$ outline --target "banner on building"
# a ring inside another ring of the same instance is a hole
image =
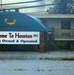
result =
[[[40,33],[38,32],[16,32],[6,31],[2,32],[4,31],[1,32],[0,30],[0,44],[40,44]]]

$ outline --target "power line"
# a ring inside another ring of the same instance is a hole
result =
[[[19,4],[30,3],[43,1],[45,0],[34,0],[36,1],[31,1],[23,2],[11,3],[4,4],[0,4],[0,6],[6,5],[10,5]]]
[[[7,10],[19,9],[29,8],[33,8],[46,6],[54,5],[56,4],[46,4],[42,5],[32,6],[23,7],[13,8],[9,8],[5,9],[6,8],[1,9],[0,11],[4,10],[2,9]]]
[[[47,6],[58,5],[60,5],[60,3],[55,3],[53,4],[46,4],[33,6],[28,6],[24,7],[26,6],[22,7],[12,8],[6,8],[0,9],[0,11],[5,10],[11,10],[18,9],[22,9],[26,8],[24,9],[29,8],[34,8]],[[9,5],[16,4],[29,3],[34,2],[43,1],[45,0],[38,0],[34,1],[30,1],[24,2],[12,3],[4,4],[0,5],[0,6],[5,5]],[[73,2],[74,2],[74,1],[73,0]]]

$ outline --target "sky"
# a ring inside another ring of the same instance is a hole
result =
[[[13,8],[13,7],[22,7],[22,6],[25,6],[26,7],[26,6],[34,6],[34,5],[39,5],[42,4],[42,2],[40,3],[41,2],[25,3],[25,4],[9,5],[9,6],[4,6],[2,8],[8,9],[7,8],[10,8],[10,7]],[[31,8],[30,9],[20,9],[21,12],[38,12],[38,11],[46,11],[47,7]],[[2,4],[7,4],[7,3],[26,2],[26,1],[34,1],[34,0],[2,0]],[[48,3],[48,1],[49,1],[49,3],[51,3],[51,0],[45,0],[45,2],[43,2],[43,4]],[[0,0],[1,1],[1,0]],[[46,1],[47,1],[47,2]]]
[[[36,1],[34,0],[9,0],[5,1],[7,0],[2,0],[2,4],[3,3],[13,3],[11,2],[15,3],[13,2],[19,2],[30,1]],[[51,3],[52,0],[46,0],[44,1],[49,1]],[[1,0],[0,0],[0,1],[1,1]]]

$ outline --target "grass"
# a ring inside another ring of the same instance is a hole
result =
[[[8,70],[15,71],[25,71],[25,69],[21,68],[12,68]]]
[[[40,68],[39,66],[35,71],[42,72],[40,71],[45,71],[45,70]]]
[[[21,68],[12,68],[8,70],[15,71],[25,71],[25,69]],[[45,70],[39,67],[35,70],[32,71],[35,71],[40,72],[44,72]],[[52,70],[48,70],[46,71],[50,71]]]
[[[41,60],[74,60],[74,56],[69,56],[71,57],[58,57],[54,58],[56,57],[52,58],[47,57],[43,58],[38,58]]]
[[[25,69],[21,68],[11,68],[8,70],[15,71],[25,71]],[[42,72],[46,70],[40,68],[39,66],[36,70],[33,71]]]
[[[69,57],[63,58],[65,60],[74,60],[74,56]]]

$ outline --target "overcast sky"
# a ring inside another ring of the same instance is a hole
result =
[[[20,2],[29,1],[33,1],[31,0],[2,0],[2,3],[9,3]]]
[[[19,7],[19,6],[33,6],[33,5],[40,5],[40,2],[33,2],[33,3],[16,4],[16,5],[3,6],[3,8],[7,9],[6,8],[10,8],[10,7]],[[34,0],[2,0],[2,4],[7,4],[7,3],[26,2],[26,1],[34,1]],[[31,11],[45,11],[46,7],[45,7],[45,10],[44,7],[43,8],[40,8],[40,7],[39,8],[31,8],[31,9],[23,10],[23,11],[28,11],[29,12],[30,11],[31,12]],[[50,1],[45,3],[51,3],[52,0],[45,0],[45,1]],[[43,3],[44,4],[45,2]],[[0,0],[1,1],[1,0]],[[42,3],[42,2],[41,2]]]
[[[33,0],[2,0],[2,4],[3,3],[10,3],[19,2],[30,1],[35,1]],[[51,3],[52,0],[46,0],[44,1],[49,1]],[[0,1],[1,1],[1,0],[0,0]]]

